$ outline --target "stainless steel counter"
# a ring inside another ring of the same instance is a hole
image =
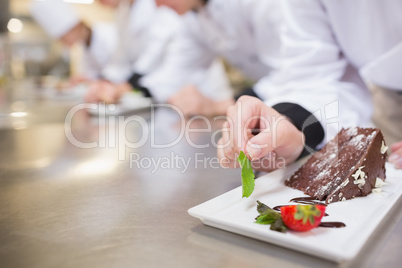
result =
[[[214,267],[334,267],[339,265],[296,252],[203,225],[200,221],[186,214],[189,208],[219,195],[240,185],[239,170],[223,170],[214,162],[215,148],[210,145],[205,148],[194,148],[194,144],[210,144],[213,131],[219,129],[219,122],[212,122],[211,131],[192,133],[168,148],[152,148],[173,142],[179,137],[181,129],[169,111],[157,110],[153,121],[151,111],[139,112],[136,117],[124,116],[126,126],[121,130],[124,121],[111,122],[108,117],[104,123],[82,111],[77,111],[69,125],[64,123],[70,105],[41,103],[35,105],[25,114],[17,114],[14,118],[3,114],[0,133],[0,267]],[[402,230],[401,209],[396,208],[385,224],[371,239],[359,256],[351,262],[341,264],[346,267],[402,267]],[[155,121],[155,135],[145,135],[145,144],[135,149],[133,143],[140,141],[146,132],[139,117],[143,118],[149,127]],[[189,128],[206,128],[208,124],[202,120],[188,123]],[[114,136],[116,126],[120,126],[120,133],[125,133],[127,147],[121,145],[122,137]],[[162,167],[155,169],[150,156],[165,163]],[[91,147],[92,142],[98,143],[92,148],[80,148],[72,143],[82,142],[81,146]],[[181,159],[189,162],[187,169]],[[72,134],[69,141],[65,133]]]

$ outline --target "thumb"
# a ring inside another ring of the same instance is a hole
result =
[[[257,160],[265,156],[271,152],[276,148],[276,141],[273,141],[273,137],[271,131],[267,129],[264,130],[249,140],[246,145],[245,152],[251,160]]]

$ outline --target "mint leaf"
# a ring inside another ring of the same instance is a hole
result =
[[[287,230],[287,228],[283,222],[281,214],[270,208],[270,207],[259,201],[257,201],[257,210],[260,215],[257,217],[255,223],[265,225],[271,225],[270,228],[271,230],[280,232],[285,233]]]
[[[270,207],[263,203],[257,200],[257,210],[260,214],[260,215],[264,213],[266,211],[272,208],[270,208]]]
[[[242,197],[246,197],[246,198],[250,196],[254,190],[255,182],[254,178],[255,178],[251,165],[251,163],[242,150],[240,153],[238,159],[237,159],[242,169],[241,171],[242,185]]]
[[[266,213],[268,214],[261,215],[257,217],[255,223],[265,225],[269,225],[275,222],[277,218],[275,214],[271,213]]]
[[[287,228],[286,226],[283,222],[282,217],[278,218],[273,224],[272,223],[270,229],[276,231],[280,232],[285,233],[287,232]]]
[[[275,222],[276,220],[281,218],[281,214],[270,208],[270,207],[263,203],[257,200],[257,210],[260,215],[256,218],[256,223],[261,224],[270,224]]]
[[[271,224],[275,222],[276,220],[281,218],[281,215],[275,211],[271,209],[270,209],[268,210],[267,210],[259,216],[256,219],[256,223],[261,224]]]

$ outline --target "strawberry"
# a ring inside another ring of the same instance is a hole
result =
[[[282,219],[284,223],[288,228],[292,230],[301,232],[310,230],[316,227],[320,224],[322,218],[325,214],[326,207],[322,205],[292,205],[286,206],[281,207],[281,211]]]

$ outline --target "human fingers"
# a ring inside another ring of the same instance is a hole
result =
[[[168,99],[167,103],[173,106],[181,112],[184,117],[187,117],[189,112],[188,104],[189,106],[190,101],[187,100],[187,97],[184,91],[183,90],[185,89],[181,89],[181,90],[172,96]]]
[[[98,83],[96,82],[90,84],[87,92],[86,93],[84,98],[86,102],[88,102],[93,103],[98,102],[98,92],[99,90]]]
[[[231,136],[232,146],[237,153],[241,151],[245,151],[245,148],[250,136],[249,133],[251,133],[251,129],[258,128],[260,127],[261,106],[265,106],[265,104],[260,100],[256,98],[248,96],[242,96],[236,103],[235,105],[228,108],[227,113],[227,119],[231,127]]]
[[[260,100],[256,98],[247,96],[242,96],[236,104],[236,108],[229,117],[233,120],[234,130],[234,139],[236,142],[239,149],[245,152],[249,159],[257,158],[261,158],[274,149],[272,139],[272,123],[276,123],[276,118],[280,118],[281,116],[277,111],[266,105]],[[255,133],[256,129],[258,133]]]
[[[118,100],[118,93],[119,93],[117,88],[114,84],[106,82],[102,82],[99,87],[99,100],[108,104],[112,103],[116,103]]]
[[[225,143],[223,139],[224,138],[220,138],[217,145],[218,145],[217,150],[217,156],[221,167],[226,168],[230,168],[234,167],[233,162],[234,161],[228,158],[227,158],[224,152],[224,149]]]
[[[396,150],[393,150],[392,154],[389,156],[388,161],[392,163],[396,169],[402,169],[402,147],[401,147]]]
[[[223,152],[225,156],[225,157],[232,161],[234,161],[234,163],[233,167],[238,167],[240,166],[237,161],[237,156],[238,158],[239,153],[235,148],[233,145],[233,141],[232,136],[233,138],[232,129],[229,123],[229,122],[226,121],[223,126],[222,131],[222,141],[224,142],[223,147],[224,145]]]
[[[268,106],[264,108],[264,116],[262,116],[260,124],[267,126],[262,131],[250,139],[247,144],[246,149],[247,154],[250,156],[250,159],[259,159],[272,152],[275,151],[280,154],[281,157],[290,158],[297,158],[301,151],[304,144],[304,137],[301,131],[300,131],[285,117],[272,108]]]
[[[402,149],[402,141],[401,141],[394,143],[391,147],[391,151],[393,152],[399,150],[401,147]]]
[[[286,166],[285,160],[282,158],[277,156],[276,152],[271,152],[259,159],[251,161],[251,165],[255,171],[256,170],[257,170],[265,172],[270,172],[283,167]]]

